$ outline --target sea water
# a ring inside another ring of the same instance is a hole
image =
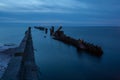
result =
[[[76,48],[72,47],[74,46],[67,45],[63,43],[52,39],[52,38],[49,33],[47,34],[45,34],[45,32],[32,28],[32,34],[35,52],[35,57],[36,63],[38,66],[40,70],[40,74],[41,80],[120,80],[120,51],[119,53],[120,47],[120,27],[95,27],[85,27],[79,26],[81,27],[75,27],[63,26],[63,30],[65,34],[77,39],[82,39],[88,42],[93,43],[102,47],[104,53],[103,54],[101,57],[97,57],[93,56],[88,53],[82,52],[77,52]],[[24,36],[24,33],[26,29],[27,31],[27,26],[29,26],[29,24],[15,24],[10,26],[8,25],[3,26],[5,25],[0,26],[0,43],[13,43],[19,45],[20,42]],[[57,28],[58,27],[55,27],[55,31]],[[34,24],[30,25],[33,26],[33,25]]]

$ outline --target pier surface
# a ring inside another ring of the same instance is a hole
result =
[[[39,76],[38,69],[35,62],[34,55],[33,41],[32,40],[31,30],[30,26],[26,32],[25,31],[25,36],[21,42],[19,46],[16,50],[14,55],[10,61],[7,68],[5,72],[0,80],[39,80]]]

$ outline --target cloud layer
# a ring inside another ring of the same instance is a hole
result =
[[[120,25],[120,15],[119,17],[120,11],[120,1],[118,0],[19,0],[21,1],[15,0],[1,0],[0,3],[0,22],[16,22],[28,22],[35,23],[39,22],[44,23],[46,22],[51,23],[55,22],[58,23],[72,23],[77,24],[81,23],[86,24],[93,24],[102,25],[106,24],[115,25]]]
[[[27,1],[23,0],[18,1],[16,0],[1,0],[0,5],[0,11],[13,12],[32,12],[30,11],[35,12],[68,12],[66,11],[70,12],[71,10],[84,9],[88,8],[89,7],[88,4],[74,0],[58,0],[60,1],[56,0],[25,0]]]

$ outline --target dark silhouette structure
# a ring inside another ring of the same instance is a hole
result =
[[[94,45],[90,43],[83,41],[85,40],[78,39],[78,40],[71,37],[70,36],[66,36],[64,33],[64,31],[61,31],[62,27],[61,25],[54,33],[53,38],[53,39],[58,40],[67,44],[72,45],[76,47],[78,51],[85,51],[93,55],[97,56],[101,56],[103,53],[102,48],[96,45]]]

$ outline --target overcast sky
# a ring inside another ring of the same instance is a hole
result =
[[[116,26],[120,26],[120,0],[0,0],[0,23],[31,23],[52,24],[57,24],[74,25],[95,25],[102,26],[100,25]]]

